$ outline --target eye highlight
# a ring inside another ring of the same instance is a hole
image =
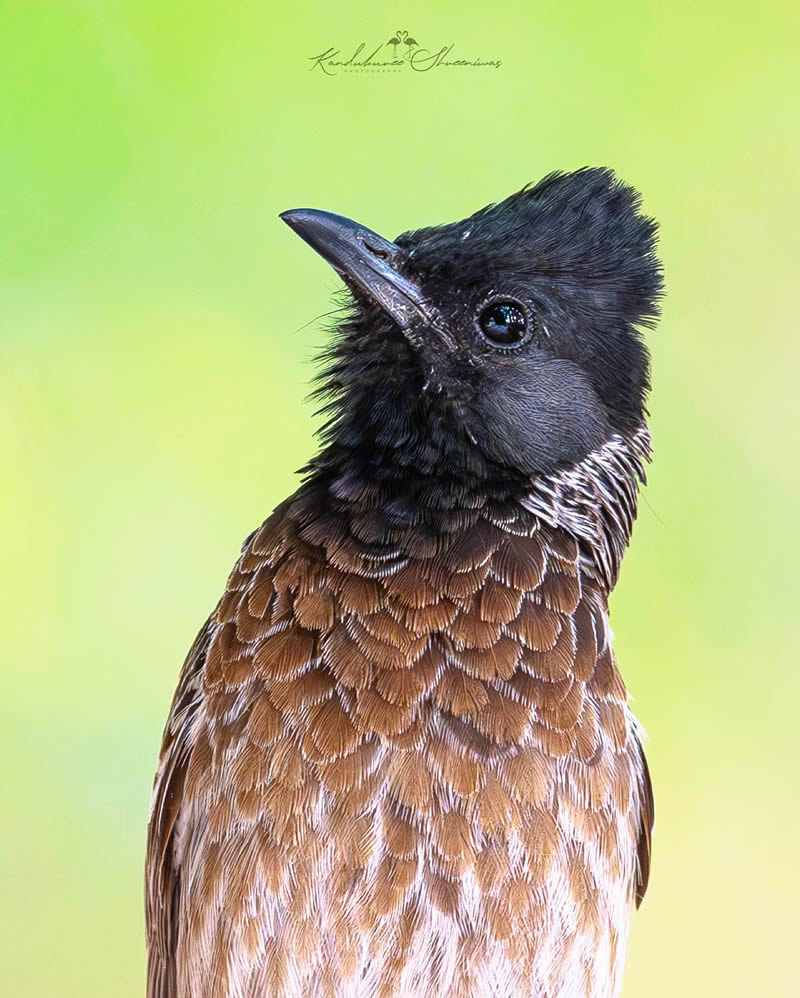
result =
[[[477,324],[483,336],[491,342],[499,346],[515,346],[525,338],[529,323],[527,311],[520,302],[510,299],[503,299],[490,302],[482,309],[477,319]]]

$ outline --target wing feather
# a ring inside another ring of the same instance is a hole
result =
[[[636,908],[640,907],[648,886],[650,870],[652,841],[652,835],[655,819],[655,810],[653,790],[647,761],[644,751],[640,745],[642,772],[640,788],[640,830],[637,848]]]
[[[159,765],[155,780],[151,814],[148,827],[146,865],[146,928],[148,955],[147,998],[177,998],[176,973],[176,955],[179,918],[180,867],[174,854],[176,823],[182,801],[184,784],[194,739],[194,722],[200,704],[202,673],[213,629],[213,620],[209,619],[195,640],[184,663],[163,738]]]

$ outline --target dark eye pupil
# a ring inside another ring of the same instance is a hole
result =
[[[527,318],[525,313],[519,305],[513,302],[493,302],[481,314],[479,321],[480,329],[486,337],[493,342],[504,345],[508,345],[518,343],[524,338],[527,325]]]

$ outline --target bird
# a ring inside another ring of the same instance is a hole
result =
[[[663,285],[655,221],[642,212],[641,196],[607,167],[551,174],[462,220],[405,232],[393,242],[345,216],[314,209],[292,209],[279,217],[341,275],[346,304],[326,347],[315,392],[323,418],[318,452],[304,466],[298,488],[247,538],[218,603],[187,653],[164,733],[148,828],[146,868],[147,995],[154,998],[614,998],[620,992],[630,920],[648,885],[654,806],[643,741],[613,649],[608,604],[633,527],[651,448],[646,420],[651,368],[645,336],[659,319]]]

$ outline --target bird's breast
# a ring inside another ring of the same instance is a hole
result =
[[[637,875],[637,845],[641,824],[643,764],[635,726],[610,646],[605,592],[581,561],[576,540],[524,511],[500,506],[454,513],[450,533],[418,530],[387,542],[369,518],[272,519],[250,540],[219,606],[203,676],[203,705],[196,722],[181,819],[181,848],[188,875],[181,884],[187,919],[181,962],[186,995],[395,997],[400,996],[610,998],[617,993]]]

